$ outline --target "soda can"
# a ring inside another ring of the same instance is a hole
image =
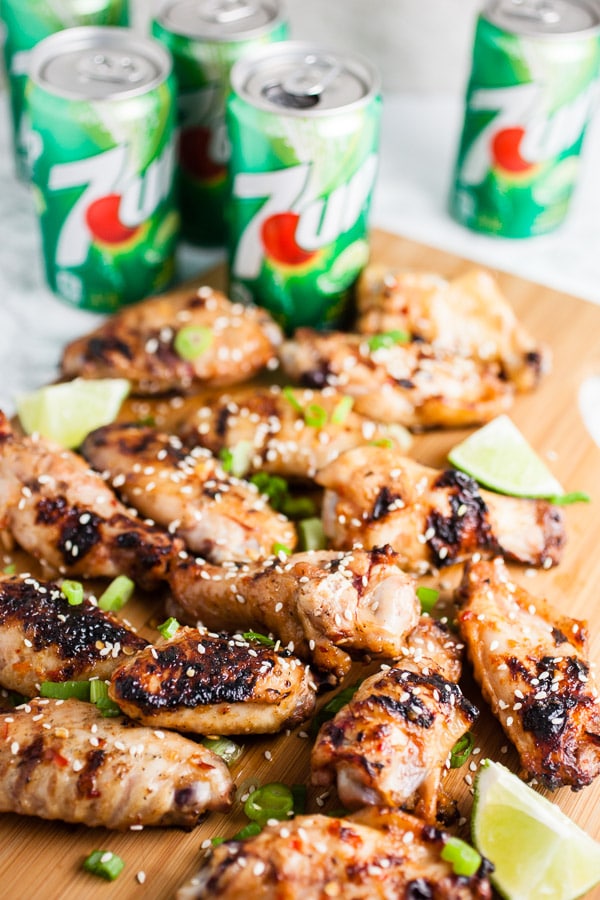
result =
[[[91,25],[124,26],[128,24],[128,0],[46,0],[0,0],[0,16],[5,26],[4,59],[10,91],[14,156],[16,173],[23,181],[29,178],[27,159],[27,121],[24,115],[24,99],[30,51],[39,41],[56,32],[70,27]]]
[[[99,312],[110,312],[166,287],[172,279],[179,221],[175,195],[175,88],[170,55],[158,41],[139,36],[129,29],[84,27],[63,31],[45,39],[33,49],[26,98],[31,121],[32,179],[40,220],[47,281],[52,290],[71,305]]]
[[[476,231],[516,238],[543,234],[557,228],[565,218],[578,175],[584,133],[597,97],[600,44],[599,40],[600,8],[583,0],[491,0],[477,21],[472,68],[466,96],[466,110],[450,202],[451,213],[459,222]]]
[[[178,86],[179,137],[178,144],[179,193],[183,236],[191,243],[206,246],[222,245],[225,241],[226,227],[224,212],[227,193],[227,167],[230,151],[225,122],[225,103],[229,88],[230,71],[236,61],[261,45],[287,38],[287,27],[279,0],[166,0],[153,20],[152,33],[167,46],[173,56]]]
[[[377,171],[381,101],[378,76],[371,64],[357,56],[331,51],[308,42],[277,43],[237,63],[232,70],[232,90],[226,111],[232,150],[230,165],[229,238],[230,290],[235,299],[264,305],[289,332],[298,326],[331,327],[340,323],[349,304],[352,286],[368,259],[368,214]]]

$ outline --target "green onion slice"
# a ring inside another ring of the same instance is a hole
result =
[[[70,605],[75,606],[83,604],[84,594],[83,586],[80,582],[72,580],[64,580],[61,585],[61,590]]]
[[[124,575],[120,575],[115,578],[102,594],[98,600],[98,607],[105,611],[118,611],[126,604],[131,597],[135,589],[135,584],[131,579]]]
[[[416,591],[416,596],[420,602],[422,611],[426,613],[431,613],[436,604],[439,597],[439,590],[424,586],[419,586]]]
[[[237,478],[242,478],[249,471],[254,453],[254,449],[253,444],[249,441],[241,441],[232,448],[226,447],[222,448],[219,455],[223,470]]]
[[[304,413],[305,424],[310,427],[318,429],[323,428],[327,423],[328,414],[326,409],[322,406],[315,403],[310,403],[307,407]]]
[[[223,737],[212,738],[204,737],[201,742],[204,746],[223,759],[224,762],[229,766],[233,765],[243,754],[243,748],[230,739]]]
[[[175,337],[173,346],[176,353],[182,360],[193,362],[207,351],[212,344],[214,335],[212,329],[202,326],[189,325],[184,327],[178,331]]]
[[[3,573],[7,575],[14,575],[16,572],[16,566],[15,562],[10,564],[6,565],[3,570]]]
[[[96,679],[90,682],[90,702],[95,704],[97,708],[101,713],[103,717],[115,717],[121,715],[121,711],[117,704],[112,701],[108,694],[108,685],[100,679]]]
[[[401,330],[391,330],[386,332],[376,334],[371,336],[368,341],[369,351],[374,352],[383,348],[389,348],[395,345],[408,343],[410,339],[408,332]]]
[[[279,556],[280,554],[284,554],[288,556],[292,554],[292,550],[287,546],[279,542],[274,542],[272,549],[272,555]]]
[[[392,449],[394,445],[392,440],[389,438],[382,438],[377,440],[369,442],[370,446],[380,447],[388,449]]]
[[[248,631],[241,634],[245,641],[255,641],[269,647],[275,647],[276,641],[269,637],[263,634],[253,631]]]
[[[580,502],[590,503],[591,499],[590,496],[585,492],[576,491],[559,495],[555,495],[549,498],[548,499],[551,504],[556,505],[568,505]]]
[[[118,856],[110,851],[96,850],[91,853],[83,862],[83,867],[86,871],[110,881],[115,880],[119,875],[125,866],[124,861]]]
[[[332,424],[343,424],[347,418],[353,407],[354,403],[354,398],[350,396],[344,396],[333,409],[331,416],[331,420]]]
[[[269,819],[285,820],[294,809],[294,798],[291,789],[282,783],[274,782],[263,786],[255,791],[249,796],[244,805],[244,812],[250,820],[264,826]]]
[[[291,789],[293,800],[293,807],[294,815],[302,815],[306,812],[307,798],[307,788],[305,784],[292,784]]]
[[[304,409],[302,405],[295,396],[294,390],[291,386],[287,386],[282,389],[282,394],[294,409],[297,413],[304,414]]]
[[[455,744],[450,753],[450,768],[459,768],[464,764],[470,755],[474,745],[474,735],[470,732],[466,732]]]
[[[327,545],[327,541],[323,527],[322,520],[316,516],[311,518],[301,519],[298,525],[301,549],[306,551],[326,549]]]
[[[441,852],[441,858],[446,861],[451,863],[455,874],[462,876],[470,877],[476,873],[480,866],[482,861],[481,855],[475,849],[465,842],[458,838],[449,836]]]
[[[322,724],[333,718],[341,708],[348,704],[362,683],[362,678],[356,682],[344,688],[326,704],[322,707],[313,719],[311,726],[311,734],[316,735]]]
[[[46,681],[41,683],[40,688],[40,696],[48,698],[67,700],[65,699],[76,698],[85,701],[89,701],[90,697],[90,681],[74,681],[56,682]]]
[[[173,617],[169,617],[166,621],[156,627],[164,639],[171,639],[175,635],[181,626],[177,619]]]
[[[233,836],[232,840],[240,841],[260,834],[262,828],[259,822],[251,821]]]

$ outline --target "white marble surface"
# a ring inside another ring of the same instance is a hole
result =
[[[373,224],[579,296],[600,304],[600,171],[596,163],[600,156],[600,122],[598,118],[588,137],[584,169],[568,223],[552,235],[518,242],[475,235],[450,220],[446,212],[447,193],[461,118],[461,101],[454,95],[387,95],[385,102],[381,169],[373,208]],[[98,319],[90,314],[70,308],[52,296],[44,285],[36,220],[28,190],[14,180],[8,142],[6,98],[0,94],[0,407],[12,412],[16,396],[55,378],[61,347],[73,337],[90,329]],[[179,267],[182,275],[191,276],[214,262],[218,255],[182,248]]]

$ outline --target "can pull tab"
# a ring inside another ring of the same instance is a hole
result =
[[[304,64],[284,79],[281,86],[284,92],[295,97],[319,97],[326,89],[339,75],[341,71],[341,66],[330,58],[323,56],[307,55],[304,60]]]
[[[559,13],[554,6],[551,0],[512,0],[512,8],[509,13],[516,17],[529,19],[544,25],[553,25],[559,23],[561,18]]]
[[[207,5],[206,11],[209,17],[216,23],[221,24],[235,23],[236,22],[252,16],[257,12],[257,5],[249,0],[212,0]]]
[[[96,53],[81,58],[77,67],[78,73],[82,80],[118,84],[136,84],[144,78],[143,67],[137,64],[130,56],[108,52]]]

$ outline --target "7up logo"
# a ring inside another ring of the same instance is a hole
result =
[[[377,167],[377,157],[374,153],[369,155],[348,181],[339,185],[326,197],[315,197],[310,187],[312,164],[302,163],[288,168],[262,173],[241,173],[236,175],[233,186],[234,199],[264,201],[247,224],[239,241],[232,268],[233,274],[239,278],[254,279],[259,276],[264,255],[284,265],[293,266],[308,262],[319,249],[331,244],[355,225],[363,212],[370,196],[375,179]]]
[[[174,149],[170,144],[158,158],[153,161],[142,175],[132,172],[129,162],[129,152],[126,146],[120,145],[109,150],[82,160],[53,165],[49,173],[48,187],[51,193],[74,188],[84,188],[71,208],[63,224],[56,250],[56,264],[61,268],[77,267],[85,262],[93,239],[116,247],[134,237],[141,225],[152,216],[171,190],[174,159]]]
[[[550,115],[544,113],[544,90],[539,84],[529,83],[508,87],[474,90],[469,99],[469,110],[474,111],[492,111],[496,113],[490,121],[477,135],[466,153],[461,170],[461,182],[474,185],[482,182],[490,168],[494,166],[515,174],[524,173],[536,164],[555,158],[575,144],[582,134],[597,96],[596,84],[592,84],[571,102],[560,107]]]

